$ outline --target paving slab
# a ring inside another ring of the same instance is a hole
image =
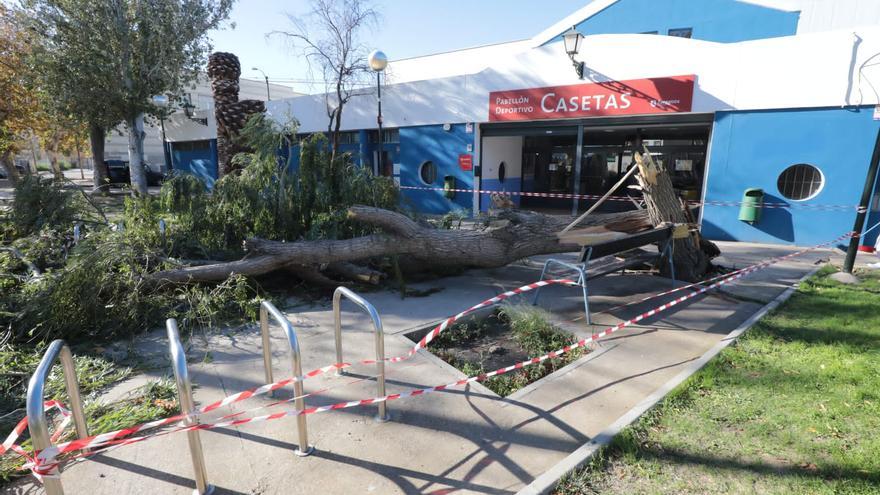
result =
[[[310,457],[296,458],[296,422],[293,418],[201,432],[209,478],[219,494],[396,493],[514,493],[613,423],[757,311],[766,297],[774,297],[814,267],[817,260],[840,256],[827,250],[775,265],[750,277],[747,284],[726,289],[731,295],[704,295],[606,338],[591,353],[554,374],[504,399],[479,384],[387,403],[393,420],[383,424],[375,422],[376,405],[308,416],[309,441],[317,448]],[[119,449],[67,467],[61,476],[67,493],[92,495],[126,493],[191,493],[194,484],[185,435],[173,434]],[[499,270],[474,270],[458,276],[410,286],[416,288],[444,287],[442,291],[423,298],[401,299],[397,292],[364,293],[384,318],[387,356],[403,355],[413,344],[404,334],[431,324],[498,293],[538,279],[542,262],[540,256]],[[253,326],[219,331],[204,341],[191,341],[191,373],[197,402],[203,404],[263,383],[264,374],[258,329]],[[590,283],[593,327],[585,324],[579,290],[568,287],[549,287],[541,295],[541,304],[566,328],[581,336],[632,317],[660,303],[656,300],[612,309],[671,287],[668,279],[642,274],[607,276]],[[334,362],[333,316],[328,304],[317,304],[288,314],[298,331],[305,370]],[[347,376],[324,375],[305,382],[307,405],[321,405],[375,396],[374,366],[355,366]],[[455,381],[464,375],[421,350],[413,359],[388,366],[387,393],[393,393]],[[373,358],[374,338],[369,319],[346,304],[344,314],[343,344],[345,361]],[[759,259],[792,252],[795,248],[751,246],[722,243],[723,263],[745,265]],[[289,374],[289,362],[281,332],[276,328],[271,339],[276,379]],[[256,398],[206,418],[270,404],[269,398]],[[29,486],[21,484],[6,491],[19,494]],[[155,334],[150,345],[161,347],[161,334]],[[287,410],[287,404],[269,410]]]

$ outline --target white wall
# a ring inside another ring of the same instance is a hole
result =
[[[476,74],[389,85],[383,89],[383,114],[386,127],[395,127],[456,122],[484,122],[488,120],[488,96],[490,91],[575,84],[593,81],[624,80],[690,74],[697,74],[693,112],[711,112],[722,110],[775,109],[877,104],[880,100],[880,64],[865,63],[880,51],[880,27],[856,29],[859,39],[849,30],[826,32],[729,44],[722,44],[674,37],[643,35],[598,35],[585,37],[582,51],[589,75],[586,82],[578,79],[560,42],[497,59],[492,67]],[[279,119],[294,115],[307,133],[327,128],[323,97],[318,94],[269,103],[270,114]],[[375,126],[376,99],[374,92],[353,99],[345,108],[343,129],[368,129]]]
[[[497,180],[500,162],[505,162],[505,174],[507,179],[518,179],[522,177],[522,155],[523,137],[519,136],[506,137],[483,137],[482,146],[482,179]]]

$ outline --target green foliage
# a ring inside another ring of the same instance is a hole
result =
[[[40,85],[46,88],[58,113],[75,116],[78,120],[106,128],[142,113],[158,115],[164,111],[152,103],[152,96],[168,94],[175,98],[192,82],[203,67],[210,48],[208,32],[221,26],[230,12],[233,0],[154,0],[148,3],[130,0],[117,0],[112,2],[84,0],[28,0],[24,2],[32,30],[43,34],[34,55],[41,74]]]
[[[558,350],[575,342],[575,338],[570,334],[553,326],[546,311],[529,305],[503,305],[495,312],[485,318],[459,323],[448,328],[429,344],[429,348],[442,359],[458,369],[468,376],[473,376],[491,371],[484,368],[485,359],[481,356],[480,362],[472,362],[458,358],[452,350],[457,347],[462,348],[481,339],[491,331],[493,325],[504,325],[511,332],[515,341],[529,356],[534,357]],[[500,396],[506,396],[548,375],[581,357],[584,351],[579,348],[570,351],[557,358],[548,359],[544,362],[483,380],[482,384]]]
[[[290,128],[279,128],[267,119],[257,116],[249,121],[242,136],[250,138],[255,152],[236,156],[236,162],[244,166],[240,173],[224,177],[215,184],[213,192],[209,194],[199,180],[189,175],[178,175],[164,183],[161,193],[161,206],[174,216],[175,226],[171,241],[175,254],[182,256],[199,255],[211,257],[237,256],[241,254],[242,241],[252,237],[275,240],[345,239],[369,233],[370,229],[347,219],[347,209],[356,203],[397,210],[398,192],[392,180],[384,177],[375,177],[367,170],[352,163],[350,156],[343,154],[332,159],[323,136],[315,136],[300,143],[300,164],[297,171],[290,171],[287,163],[277,154],[278,144],[290,143],[285,136]]]
[[[56,181],[33,174],[24,176],[16,186],[11,211],[9,217],[15,237],[24,237],[38,232],[44,228],[71,228],[76,220],[84,216],[85,207],[79,195],[74,191],[65,189]]]
[[[150,272],[171,266],[163,258],[161,251],[150,242],[154,234],[146,234],[147,229],[137,223],[144,210],[136,209],[141,213],[127,217],[131,226],[120,233],[105,231],[91,235],[73,249],[63,269],[28,284],[15,300],[16,314],[10,323],[15,330],[13,339],[44,341],[60,337],[75,342],[99,342],[129,336],[152,328],[168,317],[179,317],[184,328],[204,327],[226,318],[253,316],[251,306],[256,307],[255,292],[243,277],[236,276],[216,285],[185,285],[163,286],[147,281],[145,277]]]
[[[499,312],[500,318],[508,322],[516,340],[529,355],[536,355],[557,350],[574,342],[573,336],[556,328],[549,320],[549,314],[543,309],[528,304],[505,304],[500,307]]]

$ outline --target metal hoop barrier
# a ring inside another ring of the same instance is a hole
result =
[[[371,318],[375,332],[375,345],[376,353],[378,396],[385,396],[385,367],[384,334],[382,322],[375,307],[357,294],[347,288],[340,286],[335,290],[333,298],[333,307],[335,327],[336,363],[342,363],[341,307],[341,300],[343,296],[357,305]],[[386,409],[385,401],[378,403],[378,412],[374,419],[379,422],[385,422],[391,419]],[[336,375],[344,375],[344,370],[338,369]]]
[[[169,348],[177,387],[181,413],[188,415],[184,422],[188,426],[199,422],[190,415],[196,412],[192,396],[192,389],[188,373],[185,353],[180,340],[178,328],[176,320],[172,318],[166,320],[167,333],[169,341]],[[198,430],[192,430],[187,432],[190,454],[193,465],[196,488],[193,493],[199,495],[208,495],[214,491],[214,487],[208,483],[203,451]]]
[[[260,322],[266,383],[270,384],[274,382],[272,370],[271,345],[269,334],[269,316],[284,330],[290,349],[290,354],[293,377],[302,377],[302,362],[300,349],[294,327],[286,317],[269,301],[262,301],[260,307]],[[309,456],[315,449],[308,442],[307,419],[305,415],[297,415],[296,419],[299,439],[299,444],[295,454],[301,457]],[[294,392],[294,404],[297,411],[304,411],[303,386],[302,380],[297,379],[293,384]],[[270,397],[274,396],[274,392],[268,392]]]
[[[62,365],[68,397],[77,435],[80,439],[89,437],[72,354],[66,343],[60,339],[52,342],[47,349],[28,385],[26,408],[27,416],[29,420],[28,427],[35,452],[51,447],[51,440],[44,408],[44,393],[45,383],[53,365],[59,357]],[[64,492],[60,477],[54,474],[42,477],[46,495],[63,495]]]

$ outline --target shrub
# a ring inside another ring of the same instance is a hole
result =
[[[75,221],[82,218],[85,214],[85,207],[84,203],[75,191],[65,189],[54,180],[43,178],[35,174],[23,176],[15,188],[11,211],[9,217],[14,237],[23,237],[34,234],[47,227],[52,228],[72,228]]]

